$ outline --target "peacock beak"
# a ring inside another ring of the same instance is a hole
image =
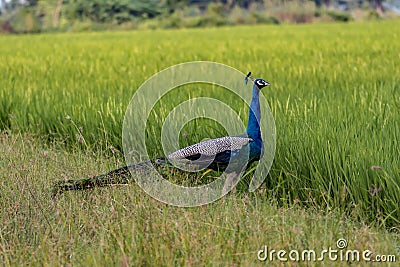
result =
[[[266,87],[271,85],[270,82],[265,81],[265,85],[259,90],[261,90]]]

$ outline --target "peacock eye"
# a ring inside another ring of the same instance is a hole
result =
[[[155,161],[158,165],[159,163],[160,165],[161,161],[160,159],[156,159]]]
[[[257,80],[257,82],[256,83],[261,86],[265,86],[266,85],[265,81],[261,80]]]

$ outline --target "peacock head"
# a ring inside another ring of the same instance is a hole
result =
[[[247,84],[249,79],[253,81],[255,86],[260,90],[265,87],[270,85],[271,84],[263,79],[259,78],[255,79],[251,77],[251,72],[249,72],[246,77],[245,79],[245,83]]]
[[[258,78],[254,80],[254,83],[258,88],[260,90],[265,87],[270,85],[271,84],[263,79],[259,78]]]

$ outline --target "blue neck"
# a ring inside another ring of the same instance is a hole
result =
[[[260,109],[259,94],[260,90],[255,86],[257,85],[253,85],[252,102],[251,100],[249,115],[248,121],[247,134],[255,141],[262,141],[261,137],[260,124],[260,117],[261,119]]]
[[[254,140],[250,144],[250,158],[254,158],[256,159],[260,158],[263,154],[263,145],[260,128],[260,123],[261,115],[260,108],[259,95],[260,91],[254,83],[253,87],[252,100],[250,106],[248,122],[247,133],[248,136]]]

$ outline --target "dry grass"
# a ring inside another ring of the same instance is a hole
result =
[[[0,263],[5,266],[30,265],[61,266],[70,265],[129,266],[214,265],[249,266],[258,264],[257,251],[266,245],[271,249],[301,250],[312,249],[319,251],[329,247],[336,248],[336,239],[341,238],[348,239],[349,249],[370,250],[377,254],[395,254],[399,244],[398,234],[356,222],[334,210],[330,212],[323,212],[311,207],[305,210],[295,204],[289,207],[281,207],[265,197],[265,189],[258,190],[255,194],[232,194],[211,205],[194,208],[178,208],[166,205],[152,199],[134,184],[82,192],[71,192],[63,194],[57,199],[51,199],[50,192],[52,183],[63,177],[73,178],[100,173],[114,166],[110,166],[111,159],[80,151],[66,152],[59,144],[45,145],[39,138],[27,135],[1,134],[0,139],[1,222],[0,235]],[[340,264],[326,259],[326,265]]]

